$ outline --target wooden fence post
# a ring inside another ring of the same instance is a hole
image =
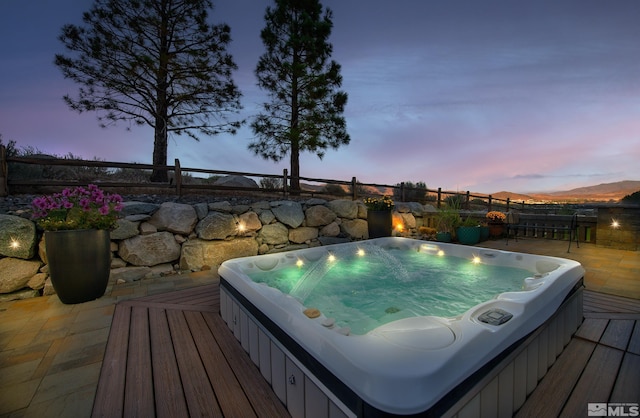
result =
[[[405,184],[406,183],[402,182],[400,184],[400,197],[402,202],[405,202]]]
[[[492,197],[490,194],[488,197],[488,212],[492,211]]]
[[[466,210],[470,210],[470,191],[467,191],[466,194],[466,199],[465,208]]]
[[[358,198],[357,187],[357,183],[355,175],[354,177],[352,177],[351,185],[352,191],[352,200],[357,200]]]
[[[509,212],[510,210],[510,199],[511,198],[507,197],[506,204],[506,212]]]
[[[179,198],[180,196],[181,198],[181,189],[182,183],[181,168],[180,164],[179,159],[175,158],[174,178],[175,176],[176,192]]]
[[[285,167],[285,169],[283,169],[283,194],[284,198],[287,198],[288,196],[288,171]]]
[[[437,208],[440,209],[441,207],[441,195],[442,191],[440,186],[437,191]]]
[[[6,148],[4,145],[0,145],[0,197],[8,196],[8,183],[7,185],[8,177],[8,165],[6,159],[7,158],[6,153]]]

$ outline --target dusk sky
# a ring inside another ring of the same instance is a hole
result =
[[[323,160],[310,153],[301,154],[301,176],[349,181],[354,175],[362,183],[395,184],[404,181],[423,182],[431,189],[493,193],[504,190],[522,193],[559,190],[625,180],[640,180],[640,0],[543,0],[535,1],[329,0],[322,3],[333,11],[332,58],[342,66],[343,90],[349,94],[345,115],[351,144],[327,152]],[[78,85],[65,79],[53,63],[55,53],[67,53],[57,38],[65,23],[82,24],[81,16],[94,3],[90,0],[0,0],[0,132],[5,143],[14,139],[19,147],[33,147],[47,153],[122,162],[152,163],[153,131],[150,127],[133,127],[128,132],[124,123],[101,130],[94,112],[79,114],[69,109],[61,98],[66,94],[77,95]],[[252,119],[267,96],[257,88],[253,69],[264,50],[259,34],[264,25],[265,8],[273,3],[265,0],[214,0],[211,23],[229,23],[233,40],[229,49],[239,67],[233,78],[243,94],[241,118]],[[279,174],[288,166],[288,158],[277,164],[254,155],[247,147],[254,136],[247,124],[236,136],[201,137],[199,143],[183,135],[169,140],[169,165],[178,157],[182,167]]]

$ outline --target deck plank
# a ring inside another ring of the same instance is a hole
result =
[[[568,345],[531,395],[517,413],[515,417],[522,418],[529,417],[533,418],[544,417],[557,417],[572,393],[573,388],[578,381],[582,372],[586,366],[597,344],[592,342],[580,339],[572,339]]]
[[[613,348],[602,345],[598,345],[575,387],[570,398],[561,412],[562,416],[573,417],[584,416],[588,403],[596,402],[601,403],[608,402],[610,396],[621,364],[624,352]]]
[[[217,402],[216,397],[205,369],[200,360],[200,357],[185,318],[184,312],[177,310],[168,310],[167,315],[170,330],[173,337],[173,341],[176,357],[180,372],[181,380],[187,400],[187,404],[190,416],[222,416],[222,412]]]
[[[134,417],[146,415],[154,411],[154,400],[150,346],[148,313],[147,309],[139,307],[132,307],[128,356],[126,376],[124,415]]]
[[[129,327],[131,315],[131,308],[127,306],[118,306],[114,313],[99,379],[99,383],[97,388],[92,411],[92,417],[123,417],[124,391],[126,379],[126,372],[127,356],[129,341]]]
[[[152,362],[156,412],[157,416],[170,418],[177,417],[184,417],[188,416],[188,412],[184,392],[181,384],[175,384],[180,381],[180,376],[165,310],[159,309],[149,309],[150,334],[152,351]]]
[[[252,362],[249,356],[242,348],[240,344],[235,338],[222,319],[219,315],[206,315],[205,318],[209,327],[215,335],[226,335],[231,338],[226,338],[220,339],[220,345],[228,362],[233,365],[233,369],[236,376],[245,393],[248,395],[249,400],[260,417],[285,417],[289,415],[286,409],[277,396]]]
[[[612,394],[609,401],[611,402],[630,403],[640,403],[640,355],[627,352],[624,356],[618,377],[615,384]]]
[[[610,320],[602,318],[600,319],[590,318],[586,318],[583,322],[578,330],[575,335],[578,337],[594,342],[598,342],[602,336]]]
[[[584,290],[583,297],[586,303],[585,310],[587,312],[591,311],[616,312],[640,313],[640,300],[605,294]]]
[[[635,321],[631,320],[619,320],[615,319],[610,321],[600,341],[601,344],[604,344],[624,351],[627,347],[634,327]]]
[[[640,319],[635,321],[634,331],[633,331],[628,347],[628,351],[635,354],[640,355]]]
[[[257,416],[254,411],[241,386],[236,379],[232,369],[226,361],[222,352],[219,346],[207,324],[202,314],[194,312],[185,312],[185,316],[190,327],[201,358],[208,375],[215,378],[211,381],[223,414],[230,417],[244,417],[248,418]]]

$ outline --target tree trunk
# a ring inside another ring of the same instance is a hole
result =
[[[300,169],[299,164],[300,142],[300,135],[298,129],[299,116],[298,101],[298,77],[295,73],[292,75],[291,88],[291,120],[290,133],[289,133],[291,142],[290,153],[291,151],[290,160],[291,169],[290,188],[291,194],[298,195],[300,192]],[[294,49],[293,54],[293,68],[296,68],[299,60],[298,51]]]
[[[162,118],[157,118],[156,122],[154,138],[153,160],[152,163],[155,166],[167,166],[167,132],[165,126],[165,120]],[[151,175],[150,180],[151,182],[164,183],[169,183],[168,174],[166,169],[154,168]]]
[[[168,132],[167,119],[168,110],[167,105],[168,74],[167,70],[169,61],[168,44],[168,25],[166,13],[163,13],[160,25],[160,39],[159,62],[158,71],[156,75],[156,98],[155,121],[154,139],[153,160],[152,165],[167,166],[167,161]],[[154,168],[150,180],[153,182],[158,182],[169,183],[168,174],[166,169]],[[163,1],[162,5],[164,9],[166,5]]]
[[[299,152],[299,145],[297,141],[292,141],[291,148],[290,163],[291,167],[290,186],[290,190],[292,194],[299,194],[300,190],[300,175]]]

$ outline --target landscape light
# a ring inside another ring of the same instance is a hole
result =
[[[240,221],[237,224],[237,231],[240,233],[242,233],[246,231],[246,224],[244,222]]]
[[[19,241],[14,238],[11,238],[10,246],[12,249],[16,249],[20,247],[20,245]]]
[[[620,224],[616,219],[612,219],[611,227],[615,229],[618,229],[620,226]]]

